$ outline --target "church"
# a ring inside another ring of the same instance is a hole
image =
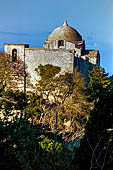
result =
[[[100,64],[100,58],[99,51],[97,50],[87,50],[85,47],[85,40],[82,39],[82,37],[78,31],[72,27],[68,25],[67,21],[65,21],[61,26],[53,30],[46,40],[45,41],[43,45],[43,48],[29,48],[29,44],[9,44],[5,43],[4,46],[4,51],[7,56],[9,56],[9,60],[14,63],[18,63],[18,60],[21,59],[27,67],[27,71],[30,75],[32,84],[33,83],[34,85],[38,79],[38,77],[35,71],[35,67],[36,69],[40,64],[44,65],[49,64],[51,64],[55,66],[59,66],[61,69],[61,73],[69,72],[72,73],[75,67],[77,67],[79,72],[84,76],[86,84],[88,81],[88,70],[92,70],[93,66],[99,66]]]

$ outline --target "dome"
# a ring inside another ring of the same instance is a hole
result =
[[[59,27],[54,30],[53,31],[48,37],[48,41],[59,40],[67,40],[67,41],[75,43],[77,41],[82,41],[82,36],[73,28],[69,26],[68,25],[66,21],[65,21],[63,25]]]

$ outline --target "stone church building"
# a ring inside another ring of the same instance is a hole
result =
[[[77,67],[79,72],[84,75],[86,83],[88,80],[88,70],[92,70],[93,66],[99,66],[100,64],[100,58],[99,51],[97,50],[86,50],[85,47],[85,42],[79,32],[67,24],[66,20],[63,25],[55,29],[48,37],[45,41],[43,45],[43,48],[29,48],[29,44],[4,44],[4,52],[9,56],[9,60],[14,63],[18,62],[19,58],[20,59],[27,65],[27,72],[30,74],[31,78],[31,82],[34,84],[38,78],[37,73],[36,75],[35,68],[36,68],[41,64],[43,65],[50,64],[61,67],[61,71],[62,73],[66,72],[70,72],[72,73],[75,67]]]

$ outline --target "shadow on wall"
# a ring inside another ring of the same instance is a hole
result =
[[[94,64],[89,61],[90,57],[90,52],[93,52],[90,50],[91,51],[87,50],[86,49],[85,56],[86,54],[85,58],[80,57],[80,58],[75,56],[74,59],[74,68],[78,67],[76,68],[78,68],[78,72],[80,72],[80,74],[84,76],[85,80],[85,85],[87,86],[89,81],[88,74],[88,72],[92,70],[94,66],[99,66],[100,65],[99,60],[99,54],[98,57],[97,55],[95,59],[97,60],[96,63],[97,64]],[[94,58],[95,56],[92,57]]]

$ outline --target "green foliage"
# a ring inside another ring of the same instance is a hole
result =
[[[0,156],[0,169],[9,170],[13,170],[17,169],[19,170],[23,169],[28,170],[38,170],[36,169],[43,170],[53,170],[57,168],[60,170],[66,169],[64,168],[70,166],[71,154],[62,144],[49,138],[45,132],[40,128],[42,127],[35,126],[31,124],[26,120],[21,118],[15,118],[15,121],[13,118],[13,122],[4,120],[6,121],[0,121],[0,135],[1,133],[0,140],[0,149],[2,153]]]
[[[48,100],[48,97],[51,93],[53,96],[53,93],[61,82],[62,81],[62,77],[58,77],[57,75],[58,75],[61,69],[60,68],[60,67],[55,66],[48,64],[44,66],[43,65],[39,65],[38,68],[35,69],[35,70],[40,77],[40,79],[37,83],[37,91],[40,92],[40,95],[45,95],[47,98]]]
[[[61,143],[57,142],[53,141],[55,140],[49,139],[50,138],[43,136],[45,135],[41,135],[40,138],[43,140],[40,142],[39,143],[42,149],[44,149],[44,150],[52,153],[55,152],[61,153],[63,151],[63,147]]]
[[[113,124],[113,92],[112,79],[109,79],[110,82],[109,89],[107,85],[105,92],[102,95],[98,96],[99,98],[97,102],[96,101],[93,109],[91,112],[89,120],[86,126],[86,131],[84,139],[81,144],[80,147],[77,152],[73,162],[73,169],[77,170],[81,170],[84,166],[84,169],[95,169],[95,168],[99,169],[108,170],[112,170],[113,160],[112,154],[113,146],[113,134],[112,130]]]
[[[72,159],[72,153],[67,149],[63,143],[53,139],[54,133],[52,137],[39,125],[34,125],[34,120],[41,122],[42,118],[42,122],[48,125],[48,123],[53,131],[56,119],[56,111],[58,114],[58,125],[57,132],[61,132],[65,134],[65,128],[64,121],[70,121],[69,133],[72,135],[79,129],[86,127],[86,133],[80,147],[77,151],[73,161],[73,169],[79,170],[83,169],[90,169],[92,165],[103,170],[111,170],[112,161],[113,133],[112,135],[113,127],[113,75],[109,79],[103,68],[99,67],[95,67],[89,74],[90,80],[88,87],[91,101],[96,101],[93,109],[90,115],[90,118],[86,126],[86,123],[89,116],[90,104],[87,100],[84,84],[84,80],[76,70],[76,68],[73,74],[69,73],[62,75],[60,73],[61,68],[49,64],[44,66],[40,65],[36,70],[40,76],[40,80],[37,84],[37,92],[38,93],[26,96],[26,103],[23,92],[17,91],[13,91],[7,88],[4,82],[7,82],[9,78],[7,74],[9,70],[10,70],[7,64],[5,71],[5,63],[8,64],[6,60],[3,60],[3,70],[1,64],[0,67],[0,114],[4,116],[0,120],[0,149],[2,154],[0,156],[0,169],[9,170],[46,170],[51,170],[60,169],[58,170],[71,169],[70,166]],[[25,111],[26,117],[23,119],[22,115]],[[94,153],[97,161],[92,157]],[[33,121],[29,122],[30,117]],[[4,72],[5,76],[2,75]],[[51,101],[51,97],[53,97]]]
[[[41,165],[42,169],[54,170],[55,169],[64,170],[62,169],[68,168],[70,167],[71,157],[71,153],[68,149],[67,150],[63,144],[48,138],[49,137],[47,137],[43,135],[41,135],[40,138],[41,138],[41,142],[39,142],[39,144],[43,150],[42,151],[42,158],[41,162],[42,161]],[[46,157],[45,155],[46,153]]]
[[[31,96],[27,96],[27,103],[24,103],[24,95],[22,92],[9,90],[5,91],[6,90],[2,90],[0,94],[0,114],[4,116],[2,118],[0,121],[0,149],[2,154],[0,156],[0,169],[9,170],[15,170],[15,169],[19,170],[23,169],[28,170],[48,170],[53,170],[57,168],[62,170],[66,167],[70,166],[71,153],[59,142],[57,141],[52,140],[54,139],[48,137],[48,133],[44,131],[41,127],[42,126],[36,126],[28,121],[27,119],[30,117],[34,119],[37,115],[37,120],[40,115],[42,111],[40,105],[40,101],[42,101],[42,99],[34,94]],[[26,118],[23,119],[22,117],[24,109],[26,110],[26,114],[27,114]]]
[[[51,65],[52,64],[48,64],[44,66],[43,65],[39,65],[38,68],[35,69],[36,72],[40,75],[42,80],[45,81],[52,81],[57,74],[61,71],[60,67]]]
[[[31,161],[33,162],[35,160],[31,160],[36,156],[36,153],[38,148],[38,144],[35,137],[34,137],[32,128],[31,128],[29,123],[26,121],[22,119],[17,119],[13,122],[0,122],[2,125],[0,128],[1,133],[2,131],[2,135],[0,139],[0,147],[2,151],[0,167],[2,169],[31,169],[32,164]],[[7,163],[3,162],[6,161]],[[10,160],[11,158],[11,162]]]
[[[40,79],[37,83],[37,93],[42,95],[41,96],[45,99],[45,103],[40,102],[44,112],[43,122],[49,124],[52,130],[54,130],[54,127],[56,119],[56,110],[58,113],[58,129],[63,130],[65,134],[64,120],[69,121],[71,122],[70,133],[75,133],[78,127],[79,128],[80,128],[85,125],[87,120],[90,108],[89,109],[90,105],[87,101],[85,93],[84,81],[83,77],[81,77],[80,73],[75,69],[73,74],[71,73],[65,73],[65,75],[61,75],[59,67],[53,66],[48,64],[44,66],[40,65],[36,70],[40,77]]]
[[[90,98],[92,101],[95,101],[105,93],[105,90],[107,90],[110,84],[110,81],[108,77],[108,76],[107,72],[106,74],[104,68],[99,67],[101,66],[95,66],[97,67],[93,67],[93,70],[89,72],[89,75],[90,81],[88,85],[88,87]]]
[[[110,75],[109,81],[110,79],[109,91],[111,91],[112,94],[113,88],[113,74],[111,77]]]
[[[40,104],[41,98],[41,97],[34,94],[33,93],[30,97],[29,95],[27,99],[28,101],[25,109],[26,113],[26,117],[29,118],[36,119],[34,118],[39,119],[40,119],[41,113],[43,113],[43,111]]]
[[[12,116],[14,113],[15,112],[21,113],[22,110],[24,110],[25,103],[24,102],[24,96],[23,92],[18,91],[6,90],[2,90],[0,94],[0,110],[3,115],[7,117]]]

